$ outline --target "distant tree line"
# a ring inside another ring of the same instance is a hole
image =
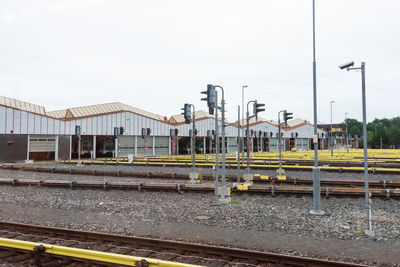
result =
[[[396,118],[388,119],[385,118],[381,119],[376,119],[371,122],[367,123],[367,135],[368,147],[373,148],[381,148],[381,144],[383,148],[400,148],[400,117],[394,117]],[[348,124],[349,135],[356,135],[361,139],[363,135],[363,123],[354,119],[349,118],[345,120]],[[362,148],[364,143],[360,140],[359,147]]]

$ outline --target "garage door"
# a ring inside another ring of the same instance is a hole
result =
[[[29,148],[29,152],[55,152],[56,144],[55,140],[56,140],[55,136],[39,135],[31,135],[30,137]]]
[[[228,137],[227,140],[227,153],[233,153],[237,151],[237,138],[233,137]]]
[[[273,152],[278,151],[279,151],[279,139],[277,138],[270,138],[269,141],[269,151]]]
[[[141,138],[143,137],[139,136],[137,138],[137,156],[152,156],[153,154],[153,137],[151,136],[147,138],[147,153],[146,150],[146,138]]]
[[[130,154],[135,155],[135,137],[133,136],[122,136],[119,138],[120,146],[120,157],[127,157],[129,153]]]
[[[155,137],[155,155],[168,155],[169,153],[169,137]]]

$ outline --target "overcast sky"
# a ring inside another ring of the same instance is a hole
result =
[[[30,1],[1,0],[0,6],[0,95],[10,97],[44,106],[47,111],[72,107],[118,101],[165,116],[177,115],[185,102],[195,104],[197,109],[206,109],[206,104],[200,100],[202,91],[206,89],[207,82],[225,87],[228,121],[237,120],[237,107],[241,102],[241,86],[248,85],[245,94],[246,101],[255,99],[266,104],[266,110],[261,117],[277,120],[278,110],[286,109],[295,115],[313,122],[312,81],[312,0],[209,1],[201,0],[161,1],[41,0]],[[342,122],[347,111],[351,117],[361,120],[361,72],[340,71],[337,66],[352,59],[359,65],[361,61],[366,61],[367,103],[367,119],[398,116],[400,99],[400,2],[396,0],[316,0],[318,120],[322,123],[330,123],[330,103],[333,99],[333,122]]]

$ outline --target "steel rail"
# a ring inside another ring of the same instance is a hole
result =
[[[119,182],[90,181],[52,180],[26,179],[0,178],[0,185],[11,186],[31,186],[57,188],[84,189],[117,190],[157,191],[168,191],[181,193],[184,192],[214,192],[214,188],[213,184],[194,184],[156,183]],[[243,188],[239,186],[230,188],[232,192],[244,192],[250,194],[258,193],[275,195],[279,194],[292,195],[300,194],[304,195],[313,194],[312,187],[308,186],[294,185],[254,185]],[[325,186],[320,189],[321,194],[327,197],[332,196],[342,196],[359,197],[364,195],[364,187],[335,187]],[[400,198],[400,188],[388,189],[370,188],[371,197],[392,198]]]
[[[304,257],[257,251],[235,248],[192,243],[179,241],[165,240],[153,238],[127,236],[95,232],[91,232],[49,227],[0,221],[0,229],[7,230],[7,229],[23,231],[25,233],[37,232],[43,235],[51,235],[73,237],[80,239],[91,240],[99,240],[105,242],[115,242],[119,243],[132,244],[136,246],[152,247],[161,250],[167,250],[174,249],[182,252],[183,254],[187,252],[193,253],[204,254],[214,256],[222,256],[239,260],[240,263],[244,260],[250,263],[256,261],[260,264],[265,263],[269,263],[290,264],[296,266],[366,266],[366,265],[321,259],[317,258]]]
[[[188,180],[187,174],[172,173],[152,172],[144,172],[120,170],[98,170],[92,169],[49,167],[21,166],[17,165],[3,165],[3,168],[19,171],[27,171],[51,173],[78,175],[103,176],[138,178],[161,179]],[[272,182],[279,184],[312,184],[312,178],[302,178],[287,176],[287,180],[278,180],[277,177],[268,177],[268,179],[262,179],[261,176],[254,175],[253,182],[266,182],[270,183]],[[325,178],[321,180],[321,184],[327,186],[358,186],[363,185],[363,181],[354,179],[345,179]],[[371,187],[388,188],[400,188],[400,179],[396,180],[372,180],[368,182]],[[215,179],[213,174],[199,173],[199,178],[202,180],[213,180]],[[226,178],[232,181],[236,181],[237,177],[234,175],[227,175]]]

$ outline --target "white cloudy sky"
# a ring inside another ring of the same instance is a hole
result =
[[[0,5],[0,94],[44,106],[48,111],[62,108],[118,101],[166,116],[177,114],[184,102],[194,103],[198,109],[206,109],[199,93],[210,83],[222,85],[225,89],[229,121],[237,119],[237,107],[241,102],[241,86],[247,84],[245,100],[256,99],[267,104],[263,117],[276,120],[278,110],[285,109],[294,112],[295,116],[313,121],[312,96],[312,17],[311,0],[209,1],[167,0],[134,1],[46,0],[27,1],[1,0]],[[333,121],[342,121],[346,111],[353,117],[361,120],[361,72],[340,71],[336,66],[350,60],[366,62],[368,119],[399,116],[400,82],[400,3],[396,0],[316,0],[317,26],[317,51],[318,121],[330,122],[329,100],[335,100]]]

